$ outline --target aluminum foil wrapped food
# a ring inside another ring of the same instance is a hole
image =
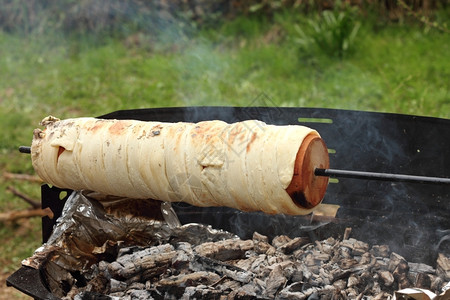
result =
[[[170,203],[152,200],[146,200],[107,196],[92,192],[80,192],[74,191],[69,197],[48,241],[36,250],[33,256],[22,261],[22,265],[41,270],[49,288],[56,296],[63,297],[67,292],[66,287],[73,285],[80,278],[73,275],[89,273],[93,264],[109,260],[116,257],[121,250],[127,247],[149,247],[166,243],[187,242],[194,245],[227,239],[239,239],[236,235],[226,231],[213,229],[211,226],[193,223],[181,225],[176,214],[172,209]]]
[[[281,126],[269,125],[256,120],[251,120],[229,124],[221,121],[207,121],[196,123],[176,123],[146,122],[131,120],[108,120],[92,118],[81,118],[61,120],[48,116],[40,123],[46,127],[44,131],[35,129],[31,150],[33,167],[43,180],[58,187],[76,190],[91,190],[107,195],[121,196],[139,199],[154,199],[172,202],[185,202],[197,206],[225,206],[247,211],[261,211],[271,214],[281,213],[294,215],[307,214],[320,203],[325,193],[328,182],[328,178],[314,176],[314,168],[328,168],[329,163],[327,149],[319,134],[313,129],[302,126]]]

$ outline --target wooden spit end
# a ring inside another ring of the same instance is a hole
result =
[[[295,204],[303,208],[310,209],[320,204],[325,194],[328,183],[328,177],[319,176],[315,176],[314,172],[316,168],[321,168],[325,169],[329,168],[329,159],[328,150],[323,140],[315,133],[310,133],[304,140],[297,153],[294,168],[294,175],[290,184],[286,190],[291,197]]]

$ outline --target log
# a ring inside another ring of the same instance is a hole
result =
[[[254,248],[254,244],[252,240],[245,240],[229,239],[222,241],[214,242],[210,242],[204,243],[194,248],[194,250],[198,255],[223,261],[238,259],[245,257],[245,252]]]
[[[225,276],[234,280],[238,282],[247,283],[256,276],[252,272],[248,271],[236,266],[220,261],[215,259],[197,255],[196,254],[195,259],[193,266],[195,270],[203,270],[212,271],[222,276]]]
[[[290,254],[302,246],[308,243],[309,242],[309,238],[297,237],[279,247],[281,248],[279,249],[285,254]]]
[[[178,254],[170,244],[165,244],[160,246],[150,248],[120,257],[116,261],[111,263],[108,267],[108,270],[112,277],[119,280],[129,280],[131,281],[135,279],[146,280],[163,273],[170,266],[172,261]]]
[[[164,290],[169,290],[169,289],[181,286],[185,287],[190,286],[196,286],[201,284],[206,285],[211,285],[219,280],[220,276],[213,272],[199,271],[200,272],[195,272],[187,274],[181,274],[176,276],[172,276],[163,279],[158,282],[156,286],[164,288]]]

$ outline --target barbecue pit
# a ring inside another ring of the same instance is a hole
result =
[[[251,239],[255,231],[271,239],[278,235],[284,235],[293,238],[307,235],[311,241],[342,237],[345,228],[352,228],[351,237],[372,245],[389,245],[390,250],[403,256],[407,261],[435,265],[439,252],[449,258],[448,230],[450,226],[448,201],[450,197],[449,184],[420,184],[386,181],[382,182],[347,178],[343,178],[336,182],[330,183],[323,203],[339,205],[336,216],[331,218],[318,216],[298,217],[270,216],[259,213],[245,213],[226,208],[200,208],[182,204],[173,205],[182,224],[192,222],[210,224],[214,228],[223,229],[237,234],[243,239]],[[102,118],[149,120],[172,122],[182,121],[193,122],[216,119],[233,122],[249,119],[258,119],[270,124],[282,125],[291,124],[305,125],[318,130],[329,148],[331,168],[357,170],[385,173],[411,174],[425,176],[448,177],[450,151],[445,137],[450,136],[450,120],[392,114],[374,113],[327,109],[253,107],[243,108],[221,107],[197,107],[193,108],[168,108],[121,111],[102,116]],[[24,284],[26,275],[35,271],[24,267],[8,278],[8,283],[39,299],[43,299],[50,294],[44,286]],[[64,202],[59,199],[60,189],[44,187],[42,195],[43,208],[49,206],[57,216],[61,211]],[[46,242],[55,221],[44,217],[43,222],[43,237]]]

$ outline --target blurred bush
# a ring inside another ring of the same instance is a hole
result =
[[[85,0],[0,0],[0,29],[7,32],[18,32],[38,34],[51,30],[61,30],[72,33],[82,33],[89,32],[119,35],[127,35],[138,31],[153,32],[165,27],[179,26],[182,30],[186,30],[193,26],[211,26],[222,20],[244,15],[254,15],[268,17],[272,17],[275,12],[282,10],[294,10],[304,14],[315,14],[329,10],[335,10],[337,1],[325,0],[252,0],[247,1],[237,0],[156,0],[152,1],[138,0],[113,0],[107,1]],[[401,5],[399,0],[346,0],[345,3],[358,9],[366,18],[370,17],[384,21],[399,21],[409,16],[411,11],[427,16],[437,9],[446,10],[449,5],[449,0],[402,0],[408,7]],[[331,14],[323,18],[334,18]]]
[[[215,18],[218,12],[227,11],[228,1],[221,0],[211,1],[194,1],[197,2],[178,0],[167,1],[123,0],[100,1],[92,0],[63,0],[59,1],[43,0],[0,0],[0,28],[6,32],[13,32],[41,34],[49,30],[61,30],[66,33],[102,33],[112,35],[126,35],[140,31],[153,32],[178,25],[185,26],[191,22],[205,23]]]

